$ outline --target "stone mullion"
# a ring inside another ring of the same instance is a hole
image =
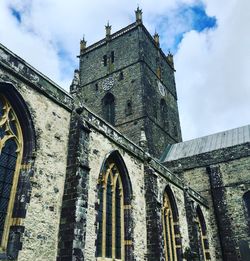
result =
[[[125,232],[124,228],[125,230],[124,217],[124,213],[123,198],[123,193],[121,193],[120,203],[121,205],[121,213],[120,211],[121,219],[121,259],[124,260],[125,260]]]
[[[173,223],[172,214],[170,210],[167,210],[167,214],[166,219],[167,219],[168,235],[168,239],[169,249],[170,261],[176,261],[175,256],[175,242],[174,244],[175,237],[173,229],[173,225],[172,225]],[[173,257],[174,255],[174,259]]]
[[[170,211],[170,218],[171,222],[170,227],[171,225],[172,240],[171,240],[173,245],[172,247],[172,251],[174,251],[173,256],[174,254],[174,261],[177,261],[176,250],[176,240],[174,227],[173,216],[172,211]]]
[[[124,194],[122,181],[120,175],[119,178],[119,184],[120,202],[120,215],[121,221],[120,219],[121,231],[121,259],[124,260],[125,260],[126,255],[125,254],[125,229],[124,212],[125,207],[124,202]]]
[[[203,236],[201,224],[199,217],[197,216],[198,231],[199,233],[199,239],[201,246],[202,252],[201,250],[202,254],[202,260],[205,261],[206,261],[205,249],[204,245]]]
[[[166,254],[167,250],[167,241],[166,228],[166,224],[167,226],[166,221],[166,217],[165,213],[166,209],[164,208],[162,208],[162,217],[163,231],[164,241],[165,257],[166,261],[168,261],[168,258]]]
[[[116,190],[117,176],[118,176],[117,173],[115,177],[112,177],[113,182],[112,183],[112,258],[115,259],[116,255],[116,197]]]
[[[182,242],[181,238],[180,231],[179,221],[173,223],[174,228],[175,240],[176,256],[176,257],[178,261],[182,260],[183,257],[182,252]]]
[[[106,254],[106,209],[107,203],[107,183],[106,172],[105,174],[105,183],[103,185],[103,205],[102,222],[102,257],[105,258]]]
[[[167,211],[166,218],[165,216],[167,227],[168,235],[167,244],[169,244],[169,252],[170,260],[168,261],[176,261],[172,259],[173,255],[173,252],[172,252],[174,249],[173,242],[172,238],[173,236],[171,228],[171,223],[169,219],[171,219],[171,214],[169,208]]]

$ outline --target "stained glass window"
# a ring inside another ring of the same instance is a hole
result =
[[[16,164],[17,155],[16,151],[17,147],[15,142],[14,141],[10,139],[5,144],[5,145],[2,150],[0,156],[0,239],[2,239],[4,228],[5,219],[7,214],[8,202],[9,202],[11,190],[13,182],[13,178],[15,170]]]
[[[98,226],[97,243],[97,255],[100,256],[102,255],[102,231],[103,215],[103,189],[101,185],[99,188],[99,203],[98,220]]]
[[[106,192],[107,192],[106,201],[106,257],[112,257],[112,191],[111,176],[109,175],[107,183],[107,187]]]
[[[20,126],[17,118],[13,109],[8,101],[4,96],[0,95],[0,234],[1,250],[3,251],[6,249],[8,236],[9,228],[11,224],[12,216],[15,194],[19,172],[21,162],[22,152],[22,148],[23,140]]]
[[[175,241],[175,237],[176,237],[174,228],[173,211],[169,198],[166,192],[165,191],[164,198],[162,211],[163,227],[164,240],[165,250],[165,254],[166,260],[171,261],[177,261],[176,246]]]
[[[204,217],[200,208],[198,206],[197,211],[197,219],[198,225],[199,239],[201,246],[201,252],[203,260],[207,261],[211,260],[210,254],[209,247],[208,239],[206,233],[206,226]]]
[[[108,165],[99,185],[99,200],[98,221],[97,244],[97,257],[101,257],[101,260],[105,260],[105,258],[112,258],[112,260],[124,260],[124,224],[123,205],[124,207],[123,188],[122,183],[119,171],[114,163],[110,163],[112,164]]]
[[[116,184],[115,199],[116,199],[115,202],[115,229],[116,235],[115,239],[116,245],[115,247],[116,251],[116,258],[121,258],[121,197],[119,185],[119,179]]]

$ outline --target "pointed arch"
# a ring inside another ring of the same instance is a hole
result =
[[[132,254],[132,238],[131,211],[132,189],[131,183],[126,166],[119,152],[115,150],[106,155],[106,156],[101,167],[98,185],[98,193],[99,205],[97,219],[98,226],[97,230],[96,255],[100,260],[104,260],[110,258],[113,260],[129,260]]]
[[[132,102],[129,98],[129,100],[127,100],[125,110],[125,115],[128,116],[132,114],[133,113],[133,109]]]
[[[198,205],[196,209],[197,220],[198,226],[198,231],[200,244],[201,248],[202,260],[206,261],[211,260],[209,249],[209,244],[207,236],[207,229],[205,219],[201,209],[199,205]]]
[[[113,94],[109,92],[104,96],[104,97],[102,101],[103,109],[103,115],[104,119],[110,123],[110,124],[114,125],[115,123],[115,98]]]
[[[15,87],[11,83],[7,82],[0,82],[0,93],[6,97],[12,106],[19,121],[22,131],[24,142],[23,147],[24,145],[23,152],[23,162],[27,162],[29,160],[33,157],[33,154],[36,150],[36,137],[35,130],[30,112],[28,108],[26,103]]]
[[[35,134],[30,114],[25,102],[14,86],[10,83],[4,82],[0,82],[0,210],[0,252],[2,256],[7,255],[13,258],[16,258],[19,249],[17,247],[18,243],[17,240],[20,240],[20,229],[16,222],[19,218],[24,218],[26,214],[26,208],[25,206],[29,196],[29,173],[31,173],[31,162],[35,149]],[[25,175],[25,178],[20,179],[20,172],[24,178]],[[21,197],[23,201],[19,201]]]
[[[168,112],[167,105],[165,99],[162,98],[160,102],[160,118],[165,129],[168,129],[169,128],[168,121]]]
[[[177,261],[181,260],[182,249],[181,244],[181,240],[179,224],[179,215],[177,206],[176,201],[174,197],[174,195],[169,185],[167,185],[164,191],[163,197],[162,216],[163,230],[164,244],[165,256],[166,260],[171,261]]]

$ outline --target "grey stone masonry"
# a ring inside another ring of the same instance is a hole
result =
[[[75,111],[72,115],[71,120],[67,169],[66,178],[65,182],[60,224],[59,235],[58,255],[57,260],[59,261],[74,260],[84,260],[84,251],[86,231],[86,213],[88,206],[88,182],[89,176],[88,155],[89,133],[90,131],[86,124]]]
[[[158,192],[157,181],[157,175],[155,175],[153,170],[147,166],[145,166],[145,188],[146,208],[147,216],[146,214],[147,226],[147,251],[148,249],[147,259],[148,261],[161,260],[165,260],[164,255],[164,245],[162,237],[163,231],[161,219],[160,214],[161,216],[161,207],[157,199]]]
[[[148,144],[149,152],[154,156],[159,157],[163,151],[165,144],[170,144],[182,141],[179,120],[173,63],[171,55],[166,56],[159,47],[142,23],[134,23],[117,32],[108,36],[102,40],[88,47],[81,44],[79,75],[80,73],[80,86],[77,88],[71,88],[71,94],[75,94],[76,99],[80,105],[85,104],[92,110],[105,119],[105,107],[104,97],[108,94],[114,96],[114,126],[125,135],[139,145],[141,129],[144,128]]]
[[[250,181],[249,177],[250,165],[250,145],[248,137],[242,130],[249,130],[249,126],[245,126],[228,132],[224,135],[218,134],[213,135],[219,139],[212,139],[216,146],[211,143],[210,146],[202,147],[200,141],[209,138],[201,138],[194,140],[189,144],[199,144],[200,148],[219,148],[209,151],[205,151],[202,153],[196,153],[198,147],[190,146],[189,150],[185,148],[186,152],[189,152],[190,156],[184,156],[185,152],[181,150],[181,144],[178,145],[179,149],[171,152],[176,156],[175,159],[167,159],[163,164],[177,175],[182,178],[183,182],[198,192],[207,199],[210,210],[210,221],[211,227],[215,236],[210,243],[214,245],[216,260],[234,261],[243,260],[246,249],[242,245],[250,244],[250,240],[248,226],[248,216],[246,213],[246,207],[244,201],[244,196],[250,189]],[[222,144],[218,141],[227,141]],[[194,153],[191,153],[191,148],[193,148]],[[179,159],[176,155],[182,155]],[[239,135],[228,135],[235,133]],[[226,140],[224,136],[229,138]],[[209,144],[208,142],[202,144]]]
[[[111,125],[107,123],[101,118],[97,115],[92,112],[85,106],[77,109],[81,112],[82,119],[87,121],[89,127],[94,129],[101,133],[106,137],[116,144],[135,157],[140,159],[140,160],[148,162],[150,168],[154,169],[156,173],[157,173],[165,179],[177,187],[183,190],[185,189],[189,195],[194,200],[207,207],[207,200],[194,190],[190,187],[184,185],[183,181],[176,175],[163,165],[156,159],[152,157],[146,152],[136,144],[134,143],[125,136],[118,131]]]

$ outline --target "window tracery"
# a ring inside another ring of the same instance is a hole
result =
[[[110,163],[107,167],[105,171],[102,175],[99,186],[99,200],[98,223],[97,246],[97,254],[98,260],[125,260],[125,239],[124,210],[125,206],[124,201],[124,191],[120,172],[117,167],[115,163]]]
[[[11,105],[6,98],[6,97],[0,94],[0,233],[1,251],[5,251],[7,246],[9,231],[12,224],[12,215],[14,204],[15,197],[20,169],[23,151],[23,137],[20,125],[17,117]]]
[[[176,235],[174,226],[173,211],[169,197],[166,191],[164,194],[163,203],[162,214],[163,224],[164,244],[165,253],[165,257],[167,261],[177,261],[177,253],[176,248],[177,250],[176,239]]]
[[[201,244],[202,256],[203,259],[201,260],[207,261],[211,260],[209,248],[209,243],[208,243],[206,227],[205,220],[201,210],[199,206],[197,209],[197,218],[198,228],[200,244]]]

